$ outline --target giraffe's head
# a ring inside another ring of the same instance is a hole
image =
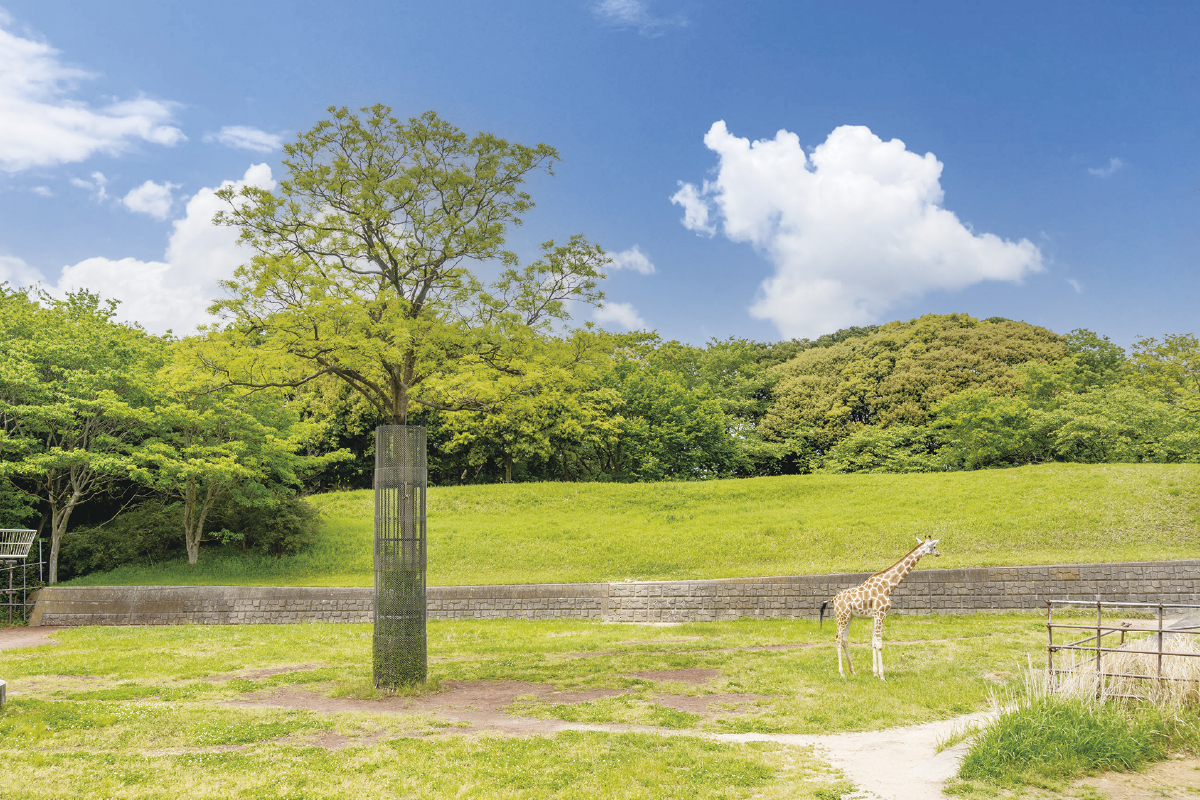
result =
[[[924,540],[917,536],[918,547],[915,552],[918,556],[922,556],[931,554],[935,556],[940,556],[937,546],[938,540],[927,538]]]

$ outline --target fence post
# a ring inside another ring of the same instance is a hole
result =
[[[1096,651],[1097,693],[1097,700],[1101,697],[1103,682],[1101,641],[1102,633],[1101,629],[1102,623],[1102,605],[1099,595],[1097,595]]]
[[[1162,663],[1164,646],[1163,633],[1163,603],[1158,604],[1158,643],[1157,666],[1157,676],[1161,681],[1162,675]]]
[[[1048,668],[1049,676],[1052,681],[1055,678],[1054,667],[1054,657],[1052,615],[1052,600],[1046,599],[1047,611],[1048,650]]]

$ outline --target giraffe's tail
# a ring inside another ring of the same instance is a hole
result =
[[[828,605],[828,601],[824,601],[821,605],[819,615],[819,627],[823,627],[823,617],[825,612]]]

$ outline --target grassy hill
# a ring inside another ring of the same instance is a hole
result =
[[[812,475],[686,483],[630,484],[545,483],[431,488],[428,505],[430,585],[689,579],[878,570],[909,550],[918,535],[939,538],[943,557],[922,562],[924,568],[1190,558],[1200,557],[1200,465],[1099,465],[1055,464],[1003,470],[907,475]],[[222,558],[205,551],[196,567],[178,563],[85,576],[74,584],[198,584],[372,586],[373,499],[370,491],[325,494],[312,499],[327,515],[321,540],[306,552],[283,558]]]

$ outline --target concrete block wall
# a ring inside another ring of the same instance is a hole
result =
[[[816,618],[821,604],[843,588],[859,584],[869,573],[683,581],[438,587],[428,588],[428,611],[430,619],[547,618],[581,618],[620,622],[670,622],[765,618]],[[38,593],[30,625],[236,624],[304,622],[372,622],[373,613],[372,588],[262,587],[160,587],[50,587]],[[1099,593],[1106,601],[1200,604],[1200,561],[1187,561],[916,570],[893,593],[893,614],[962,613],[1043,608],[1047,599],[1094,601]]]

